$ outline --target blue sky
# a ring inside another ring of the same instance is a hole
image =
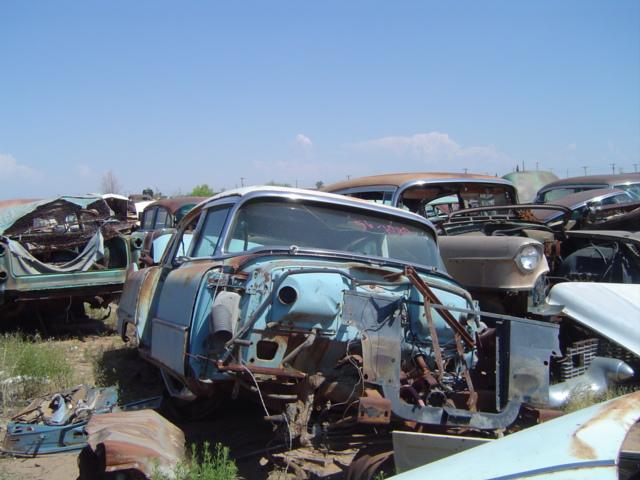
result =
[[[396,171],[468,171],[504,174],[523,161],[527,168],[551,168],[560,175],[611,171],[610,162],[628,172],[640,163],[640,5],[639,1],[433,2],[422,1],[386,2],[273,2],[53,1],[1,0],[0,5],[0,198],[31,197],[97,191],[102,174],[111,168],[128,194],[148,186],[169,194],[189,191],[195,184],[206,183],[217,189],[258,183],[272,180],[305,186],[357,176]]]

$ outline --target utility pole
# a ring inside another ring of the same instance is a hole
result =
[[[584,174],[586,177],[587,173],[587,169],[588,167],[586,166],[582,166],[582,167],[584,171]]]
[[[636,172],[637,174],[638,170],[638,164],[636,163],[633,164],[634,168],[634,172]]]
[[[617,164],[613,163],[610,163],[610,165],[612,168],[612,173],[615,174],[615,165]]]
[[[244,187],[244,183],[245,177],[240,177],[241,183],[241,187]]]
[[[468,170],[468,168],[465,168],[463,169],[465,174],[467,174]]]
[[[347,175],[347,180],[350,180],[350,175]]]
[[[539,163],[537,160],[535,163],[536,167],[536,171],[539,170]]]

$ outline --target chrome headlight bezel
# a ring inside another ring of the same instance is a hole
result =
[[[541,263],[543,256],[542,246],[532,243],[521,246],[514,259],[515,264],[521,272],[528,274],[535,271]]]

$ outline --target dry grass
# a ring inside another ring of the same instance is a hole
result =
[[[590,391],[585,391],[578,395],[574,395],[563,409],[564,413],[568,413],[583,409],[595,404],[616,398],[635,391],[640,390],[640,385],[626,385],[622,386],[615,386],[610,388],[604,392],[599,393]]]
[[[74,377],[72,365],[67,361],[66,352],[52,341],[44,341],[39,336],[27,337],[19,332],[0,336],[0,389],[3,410],[14,405],[18,402],[37,396],[63,389],[73,384]]]

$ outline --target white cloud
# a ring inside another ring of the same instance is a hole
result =
[[[505,169],[510,170],[512,161],[504,154],[500,152],[493,146],[472,146],[464,147],[452,139],[448,134],[439,132],[429,132],[405,136],[390,136],[351,144],[347,146],[350,151],[380,160],[381,156],[387,160],[386,171],[395,171],[399,170],[408,171],[425,168],[443,171],[458,171],[465,168],[474,173],[494,173]],[[403,168],[397,169],[398,160],[402,160]],[[378,167],[382,166],[379,161],[375,161]]]
[[[576,142],[571,142],[567,147],[568,150],[571,151],[575,151],[577,147],[577,146]]]
[[[39,172],[28,166],[19,164],[12,155],[6,154],[0,154],[0,178],[8,182],[13,182],[17,179],[20,180],[32,180],[36,179],[40,176]]]
[[[313,146],[312,142],[309,137],[301,133],[296,135],[295,140],[295,145],[303,149],[309,149]]]

